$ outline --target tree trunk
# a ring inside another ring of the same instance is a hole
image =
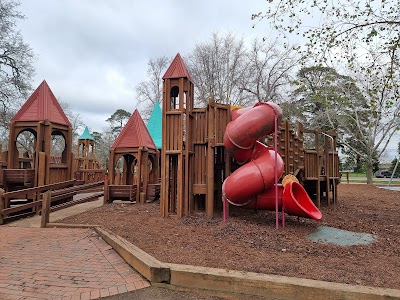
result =
[[[367,174],[367,184],[373,184],[373,165],[369,163],[367,163],[366,176]]]

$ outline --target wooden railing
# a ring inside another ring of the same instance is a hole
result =
[[[104,194],[103,191],[89,195],[89,196],[74,200],[73,197],[77,194],[83,192],[92,188],[104,185],[104,181],[95,182],[86,184],[81,184],[84,182],[73,179],[68,181],[32,188],[5,193],[4,190],[0,190],[0,224],[17,218],[21,218],[39,212],[42,205],[43,197],[43,193],[50,191],[51,200],[50,202],[58,205],[51,207],[51,211],[59,209],[98,198]],[[31,202],[11,207],[10,203],[10,199],[21,198],[29,198],[33,200]],[[65,200],[66,203],[59,203]]]
[[[106,172],[106,170],[104,169],[80,169],[76,172],[75,173],[75,179],[83,181],[86,185],[86,183],[97,182],[104,180]]]

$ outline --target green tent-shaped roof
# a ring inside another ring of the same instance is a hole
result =
[[[89,133],[88,127],[86,126],[84,131],[80,137],[77,139],[82,140],[94,140],[93,136]]]
[[[158,150],[162,148],[162,112],[160,106],[158,102],[156,102],[154,106],[153,110],[147,124],[147,128]]]

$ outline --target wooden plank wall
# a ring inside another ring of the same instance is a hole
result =
[[[66,164],[50,164],[50,169],[49,180],[48,184],[50,184],[65,181],[70,179],[68,175],[69,172],[68,167]]]
[[[224,136],[226,129],[226,127],[230,120],[230,106],[228,105],[219,104],[215,104],[215,146],[224,146],[223,141]]]
[[[179,112],[175,112],[171,111],[173,112],[168,112],[166,116],[166,125],[168,129],[166,132],[166,137],[165,144],[167,151],[177,151],[182,149],[183,148],[182,141],[182,114]]]
[[[206,145],[207,139],[207,120],[206,109],[194,109],[192,112],[192,127],[193,149],[193,194],[197,195],[200,194],[206,194],[206,169],[207,149]]]

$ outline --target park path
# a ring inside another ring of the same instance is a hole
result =
[[[38,228],[40,223],[40,217],[33,217],[7,224],[7,226],[0,226],[0,300],[15,299],[94,299],[123,293],[150,286],[149,282],[128,265],[118,254],[91,229]],[[79,205],[59,211],[50,214],[50,221],[54,222],[58,219],[101,205],[102,199],[83,205]]]

